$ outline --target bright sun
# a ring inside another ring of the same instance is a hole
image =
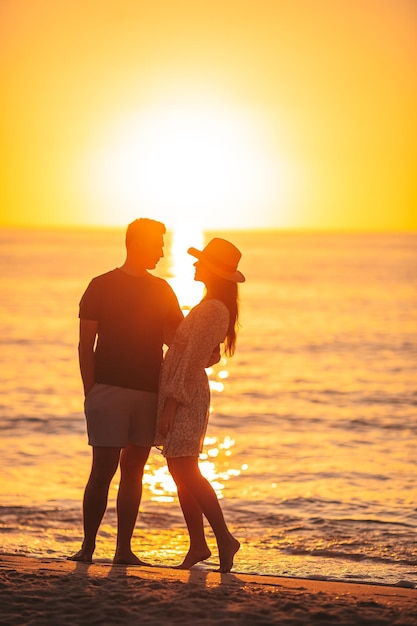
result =
[[[283,197],[288,180],[285,168],[270,146],[265,128],[255,114],[219,100],[203,98],[164,102],[118,120],[104,136],[100,146],[88,156],[87,179],[90,193],[100,206],[100,219],[102,223],[124,225],[139,214],[162,219],[170,229],[183,223],[192,222],[203,228],[239,228],[253,226],[263,208],[270,207],[276,197]]]

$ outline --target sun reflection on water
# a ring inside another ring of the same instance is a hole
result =
[[[223,356],[219,362],[214,366],[206,369],[206,372],[209,378],[210,391],[221,392],[224,390],[224,384],[222,381],[228,378],[229,374],[228,370],[226,368],[227,362],[227,358]]]
[[[200,456],[199,466],[202,473],[209,481],[216,493],[219,499],[221,499],[225,484],[230,478],[238,476],[246,468],[242,466],[240,469],[230,467],[231,448],[235,445],[235,441],[231,437],[227,436],[221,441],[216,437],[212,436],[206,436],[204,443],[204,451]],[[164,459],[162,466],[158,462],[162,457],[157,457],[145,466],[145,472],[143,480],[143,484],[149,491],[151,501],[158,502],[173,502],[175,498],[177,491],[175,483],[169,472]]]

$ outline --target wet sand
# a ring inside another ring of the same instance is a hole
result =
[[[417,590],[398,586],[375,585],[279,577],[246,575],[238,573],[221,574],[199,567],[186,572],[171,568],[122,566],[104,562],[91,564],[5,555],[0,555],[0,625],[9,626],[66,624],[88,626],[94,624],[113,625],[196,624],[204,626],[259,626],[277,624],[281,626],[316,625],[335,623],[342,626],[349,625],[407,626],[417,625]]]

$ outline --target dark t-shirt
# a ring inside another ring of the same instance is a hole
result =
[[[149,274],[143,277],[131,276],[118,268],[92,279],[81,299],[79,318],[98,321],[98,336],[95,351],[95,382],[152,392],[158,391],[160,369],[163,357],[164,331],[175,329],[182,316],[178,301],[167,281]]]

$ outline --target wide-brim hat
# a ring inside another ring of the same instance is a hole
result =
[[[242,255],[238,248],[228,241],[220,238],[214,238],[200,251],[193,247],[188,248],[188,253],[201,261],[214,273],[224,279],[235,282],[245,282],[245,277],[237,268],[239,262]]]

